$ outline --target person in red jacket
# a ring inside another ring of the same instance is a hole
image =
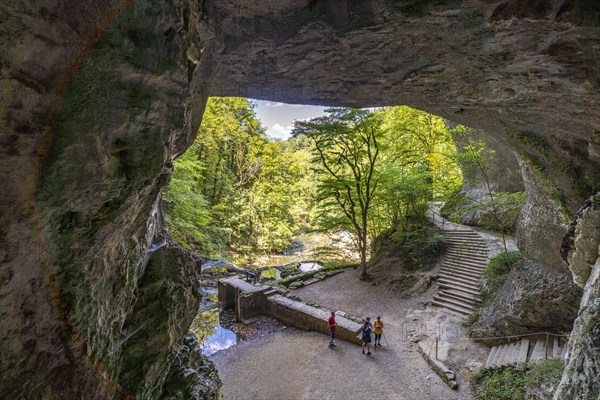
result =
[[[335,320],[335,314],[332,310],[330,318],[328,320],[329,329],[330,333],[330,339],[329,348],[333,349],[337,346],[334,343],[336,328],[337,324]]]

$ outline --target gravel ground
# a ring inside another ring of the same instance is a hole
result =
[[[212,356],[223,382],[223,394],[227,400],[246,399],[415,399],[421,400],[436,399],[472,399],[464,378],[458,370],[460,388],[453,391],[432,371],[415,349],[416,345],[409,340],[410,332],[416,330],[422,333],[442,332],[442,340],[447,340],[446,349],[464,364],[468,361],[485,357],[485,349],[469,344],[460,327],[461,319],[425,306],[435,289],[430,289],[418,297],[402,298],[388,283],[389,275],[375,276],[374,282],[363,282],[358,279],[358,271],[348,271],[292,292],[307,301],[312,301],[331,309],[344,311],[352,315],[373,318],[380,315],[386,325],[384,332],[389,347],[378,348],[371,357],[363,355],[359,346],[339,341],[337,349],[329,350],[327,336],[311,332],[306,332],[274,325],[270,332],[250,341],[246,341]]]

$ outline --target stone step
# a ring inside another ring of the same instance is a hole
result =
[[[519,365],[524,363],[527,361],[527,357],[529,350],[529,345],[530,343],[528,339],[523,339],[519,342],[521,343],[516,361],[518,366]]]
[[[519,347],[520,343],[518,342],[514,342],[510,347],[509,353],[508,353],[506,358],[504,361],[504,365],[513,365],[517,363],[517,361],[519,353]]]
[[[470,277],[474,279],[481,280],[482,278],[482,274],[460,267],[442,266],[440,270],[440,273],[447,273]]]
[[[510,344],[506,344],[502,346],[500,354],[495,364],[495,366],[502,366],[503,364],[510,347]]]
[[[537,340],[534,346],[532,353],[529,358],[529,361],[533,362],[545,359],[546,350],[544,341],[542,340]]]
[[[472,230],[446,230],[442,231],[442,234],[453,237],[460,236],[476,237],[481,238],[481,236],[476,232]]]
[[[268,297],[275,294],[279,294],[280,292],[279,290],[275,289],[270,289],[266,291],[265,290],[264,294],[267,298]]]
[[[470,294],[464,293],[465,292],[454,291],[450,289],[442,289],[437,293],[442,293],[445,295],[444,296],[453,298],[474,304],[475,302],[478,298],[477,297]]]
[[[493,365],[492,362],[498,350],[499,346],[493,346],[490,352],[486,361],[485,368],[490,367]]]
[[[466,257],[460,258],[450,258],[446,257],[443,262],[442,260],[442,265],[446,265],[452,267],[458,267],[469,268],[476,272],[480,272],[483,273],[484,268],[485,270],[486,263],[481,263],[477,261],[473,261],[473,260]]]
[[[456,256],[463,257],[467,256],[479,259],[482,258],[488,258],[489,252],[486,250],[474,249],[470,248],[448,247],[446,250],[446,254],[454,255]]]
[[[470,288],[462,286],[463,285],[456,285],[451,283],[443,282],[438,281],[438,285],[443,288],[451,289],[454,291],[458,291],[466,293],[474,296],[477,297],[480,295],[479,290],[474,290]]]
[[[561,350],[562,350],[560,346],[559,345],[559,338],[555,336],[556,337],[553,337],[552,356],[552,358],[556,358],[554,359],[560,358]]]
[[[469,283],[473,285],[473,287],[479,287],[481,280],[477,278],[470,277],[466,275],[459,274],[450,272],[450,273],[440,271],[439,275],[439,279],[440,278],[446,279],[452,281],[456,279],[460,281],[460,282]]]
[[[456,277],[448,278],[445,277],[438,279],[438,283],[454,285],[458,286],[474,291],[479,291],[479,284]]]
[[[451,238],[447,238],[445,242],[448,248],[474,248],[484,250],[488,250],[487,243],[483,241],[475,239],[465,239]]]
[[[511,350],[512,352],[512,345],[510,344],[506,344],[496,365],[500,366],[507,365],[505,364],[509,361]]]
[[[450,304],[461,307],[465,309],[470,310],[470,312],[473,312],[473,305],[466,302],[448,297],[445,297],[439,294],[433,297],[433,300],[435,300],[441,303],[448,304]]]
[[[443,260],[442,265],[454,266],[459,267],[469,268],[474,271],[483,273],[483,271],[488,263],[479,260],[475,260],[469,257],[447,257]]]
[[[450,247],[462,247],[475,248],[488,249],[487,243],[481,240],[459,239],[452,238],[446,240],[446,244]]]
[[[459,261],[463,260],[467,260],[478,265],[482,265],[485,266],[489,262],[489,258],[487,254],[478,254],[463,252],[447,251],[444,255],[445,259],[450,259]]]
[[[472,271],[458,267],[454,267],[442,266],[438,274],[445,274],[451,276],[455,276],[467,278],[478,283],[482,280],[482,275]]]
[[[501,344],[501,345],[494,346],[497,347],[497,350],[492,360],[490,365],[493,366],[497,366],[500,359],[503,355],[504,350],[506,346],[505,344]]]
[[[462,307],[447,303],[442,303],[436,300],[432,300],[431,302],[432,304],[437,306],[446,308],[454,311],[464,315],[470,315],[472,312],[472,310],[468,309]]]
[[[483,274],[468,268],[470,267],[455,266],[451,266],[442,264],[442,266],[439,271],[440,273],[444,272],[449,273],[456,275],[463,275],[471,277],[473,279],[482,280]]]

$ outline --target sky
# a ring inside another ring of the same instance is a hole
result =
[[[266,132],[269,137],[280,139],[286,139],[290,137],[290,133],[293,127],[293,121],[297,119],[307,119],[316,117],[324,114],[325,107],[294,104],[288,104],[277,102],[251,100],[257,103],[256,114],[262,124],[267,130]]]

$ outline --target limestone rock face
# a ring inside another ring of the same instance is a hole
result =
[[[592,399],[600,397],[600,383],[597,378],[600,374],[600,192],[590,198],[578,213],[571,230],[572,239],[571,244],[568,248],[567,259],[575,280],[584,290],[578,317],[575,322],[568,350],[570,354],[561,383],[554,399]]]
[[[147,251],[161,241],[160,192],[170,176],[173,158],[191,144],[200,121],[207,95],[236,95],[296,103],[363,106],[408,104],[484,131],[510,144],[556,188],[555,200],[573,214],[588,196],[599,191],[600,173],[600,56],[600,7],[596,1],[574,0],[531,3],[525,0],[491,2],[347,0],[218,1],[214,0],[116,1],[5,0],[0,7],[0,182],[0,350],[0,398],[109,398],[135,396],[146,398],[158,396],[182,353],[181,341],[195,294],[187,287],[189,268],[170,276],[170,268],[180,268],[186,262],[174,254],[152,255]],[[160,325],[161,351],[144,345],[148,327],[135,314],[147,314],[157,303],[142,301],[156,291],[172,314],[183,318]],[[550,225],[551,241],[522,240],[527,255],[551,267],[566,268],[555,260],[559,223]],[[534,230],[539,206],[548,205],[544,196],[523,215],[531,216],[527,232],[544,233]],[[164,287],[156,281],[163,273],[178,283]],[[563,388],[566,394],[579,388],[567,375]],[[148,364],[132,364],[141,351],[150,356]],[[578,328],[582,335],[594,326],[584,317]]]
[[[324,0],[312,1],[289,0],[274,2],[207,2],[207,10],[219,28],[218,39],[223,45],[219,73],[208,88],[212,94],[245,96],[291,103],[330,104],[356,106],[411,105],[485,132],[514,146],[543,170],[559,189],[559,196],[571,212],[575,212],[585,198],[597,191],[600,180],[600,123],[597,106],[600,102],[600,60],[598,42],[600,34],[600,6],[594,1],[570,1],[546,2],[549,6],[537,7],[525,0],[490,2],[449,1],[445,2]]]
[[[492,337],[513,335],[547,331],[569,332],[577,315],[581,293],[581,289],[573,283],[569,273],[553,271],[542,264],[521,258],[510,271],[505,284],[501,287],[491,305],[483,307],[479,319],[474,325],[471,331],[472,337]]]
[[[519,158],[519,164],[521,168],[523,179],[528,197],[526,203],[521,210],[516,236],[518,248],[523,256],[544,264],[555,271],[564,272],[568,271],[566,265],[561,256],[560,250],[564,236],[567,230],[567,221],[568,215],[562,204],[557,201],[556,189],[551,184],[548,179],[527,162]]]
[[[172,247],[149,253],[154,244],[164,243],[159,193],[171,174],[173,158],[192,141],[190,113],[200,116],[205,98],[197,99],[193,108],[191,90],[195,77],[204,67],[190,62],[188,54],[190,31],[189,18],[195,11],[174,2],[51,2],[11,2],[2,3],[1,148],[2,161],[0,281],[0,326],[1,370],[0,398],[98,399],[117,398],[157,398],[198,306],[195,271],[184,253]]]

